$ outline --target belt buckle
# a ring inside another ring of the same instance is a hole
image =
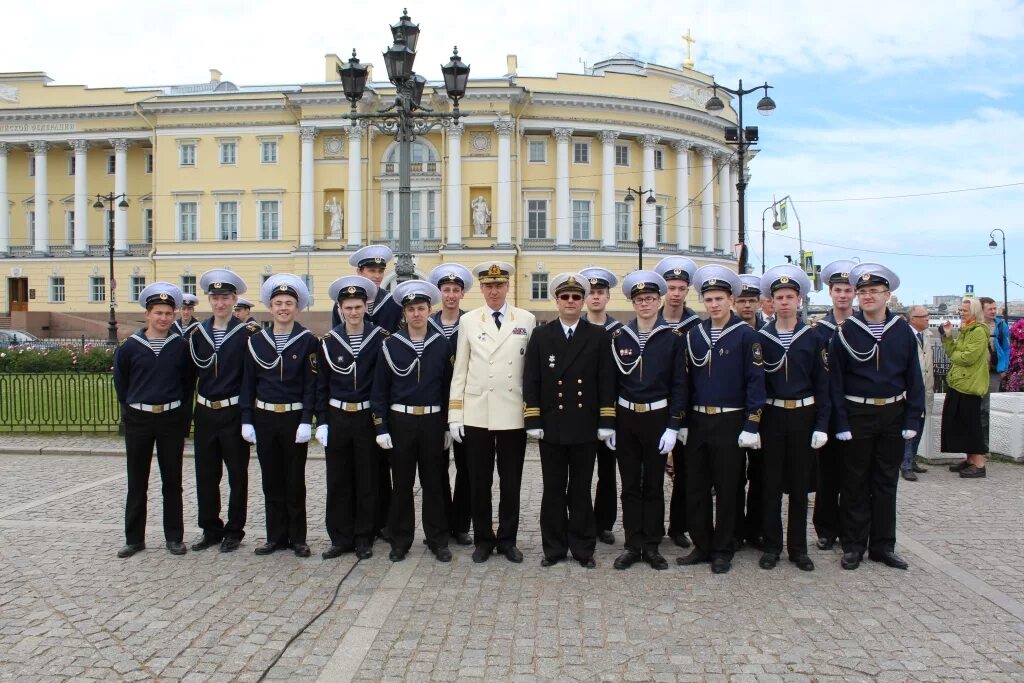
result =
[[[274,413],[283,413],[287,411],[287,404],[272,404]]]
[[[784,408],[789,409],[793,409],[797,407],[798,400],[785,399],[783,403],[784,403]]]
[[[342,402],[341,409],[346,412],[355,412],[357,404],[348,402]]]
[[[721,409],[716,406],[707,406],[706,411],[708,415],[716,415],[720,413]]]
[[[151,412],[155,414],[157,414],[162,413],[164,409],[164,405],[153,405],[155,406],[151,406]]]
[[[217,410],[223,408],[222,403],[226,403],[219,400],[217,401],[210,402],[210,407],[213,409]]]
[[[410,414],[415,415],[425,415],[426,406],[410,406]]]
[[[634,412],[639,413],[644,413],[648,411],[648,404],[634,404],[633,409],[634,407]]]
[[[880,398],[873,398],[875,399],[871,399],[872,404],[878,406],[882,406],[886,405],[886,399]]]

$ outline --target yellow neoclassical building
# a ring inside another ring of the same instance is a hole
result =
[[[323,83],[238,87],[213,69],[206,83],[135,88],[95,88],[55,84],[42,72],[0,73],[0,208],[0,262],[5,282],[0,295],[0,321],[55,336],[83,333],[103,338],[109,302],[108,235],[115,249],[115,297],[122,336],[142,317],[132,301],[147,283],[167,279],[194,293],[199,274],[212,267],[230,267],[243,275],[253,292],[268,274],[283,271],[305,276],[315,296],[304,319],[320,332],[327,329],[330,281],[351,271],[348,255],[365,244],[398,242],[398,145],[392,138],[341,117],[350,110],[337,75],[338,56],[326,55]],[[585,73],[526,78],[517,74],[515,56],[508,57],[508,75],[470,80],[459,125],[438,128],[414,142],[412,154],[412,242],[417,272],[426,273],[443,261],[471,265],[492,258],[516,265],[513,295],[516,304],[543,314],[554,310],[546,295],[549,276],[598,264],[622,275],[638,267],[638,224],[643,223],[645,268],[671,253],[731,264],[737,236],[736,159],[722,132],[736,120],[731,107],[716,115],[704,110],[713,79],[695,70],[644,63],[622,54],[597,63]],[[371,80],[359,111],[376,111],[394,99],[393,85]],[[94,210],[97,195],[127,195],[127,210]],[[430,83],[424,96],[436,111],[449,108],[442,83]],[[628,188],[653,189],[657,204],[625,201]],[[629,304],[616,292],[609,310],[625,315]],[[476,291],[466,297],[469,308],[482,302]]]

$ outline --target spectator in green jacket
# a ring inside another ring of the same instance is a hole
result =
[[[988,451],[987,434],[982,428],[981,411],[982,398],[989,392],[989,330],[983,319],[983,303],[974,297],[962,299],[960,310],[961,325],[958,336],[952,337],[952,323],[947,321],[941,326],[943,346],[952,364],[947,375],[947,391],[943,407],[941,430],[941,452],[967,453],[965,460],[950,467],[950,471],[958,471],[961,478],[982,478],[986,476],[985,455]]]

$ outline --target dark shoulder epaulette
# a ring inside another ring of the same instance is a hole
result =
[[[388,337],[391,335],[386,329],[382,328],[380,328],[383,335],[383,336]]]
[[[673,332],[678,336],[681,337],[685,335],[683,331],[678,328],[673,328]]]
[[[118,344],[118,346],[123,346],[128,340],[128,338],[124,338],[126,339],[122,339]]]
[[[621,328],[617,328],[612,334],[613,337],[617,337],[621,335],[622,334],[622,330]]]

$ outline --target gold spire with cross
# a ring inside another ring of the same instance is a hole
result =
[[[683,64],[684,68],[693,69],[694,65],[694,62],[692,58],[691,51],[692,44],[697,41],[692,37],[689,27],[687,33],[681,37],[687,44],[687,57]]]

